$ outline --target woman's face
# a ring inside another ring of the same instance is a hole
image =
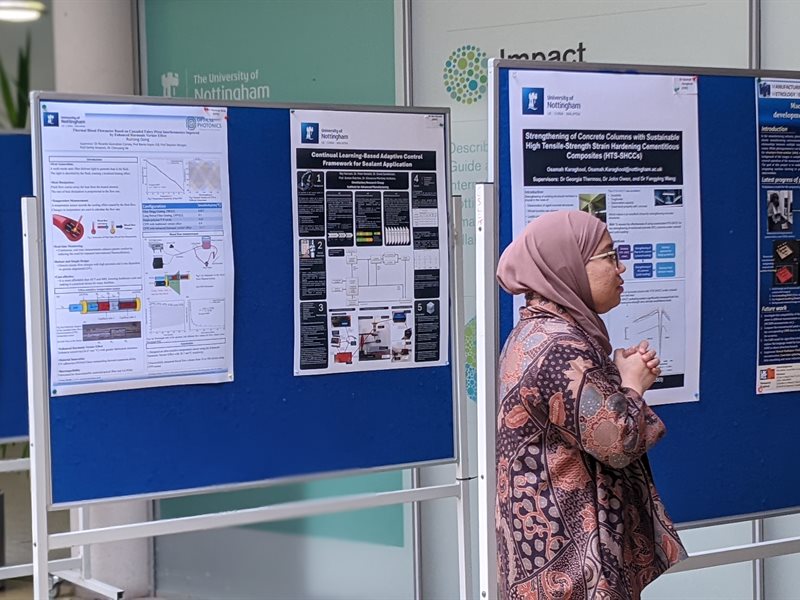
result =
[[[588,261],[585,267],[596,313],[603,314],[620,304],[623,290],[621,274],[625,272],[626,268],[622,263],[618,269],[613,255]],[[613,242],[608,232],[606,232],[594,252],[593,256],[603,254],[613,250]]]

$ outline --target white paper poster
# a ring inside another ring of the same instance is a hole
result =
[[[51,394],[60,395],[178,384],[225,382],[233,380],[233,266],[227,150],[227,110],[222,108],[66,102],[43,102],[40,116],[48,303]]]
[[[546,212],[561,209],[579,209],[595,215],[607,224],[620,260],[626,266],[624,292],[620,306],[603,315],[614,347],[629,347],[647,339],[662,360],[662,374],[648,393],[648,403],[659,404],[698,400],[699,383],[700,307],[700,201],[696,78],[691,76],[634,75],[523,70],[509,72],[509,116],[513,230],[516,237],[530,220]]]
[[[448,363],[449,317],[449,252],[445,158],[445,120],[443,115],[296,110],[291,117],[295,251],[295,374],[303,375],[443,365]]]

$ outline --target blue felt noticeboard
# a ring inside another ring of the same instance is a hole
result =
[[[30,135],[21,133],[0,135],[0,221],[3,225],[0,235],[0,271],[3,275],[3,282],[0,286],[0,313],[2,320],[0,327],[0,441],[28,437],[27,382],[25,339],[24,283],[22,263],[22,237],[21,232],[20,197],[32,194],[32,179]]]
[[[797,424],[800,420],[800,392],[760,395],[755,393],[758,310],[757,300],[758,242],[757,115],[754,77],[758,74],[737,72],[698,75],[699,152],[702,212],[702,295],[700,393],[699,402],[661,406],[654,408],[667,425],[668,434],[650,453],[656,484],[674,521],[686,522],[800,507],[800,480],[793,455]],[[501,252],[512,240],[508,82],[510,67],[498,68],[498,172],[499,248]],[[512,297],[501,291],[499,301],[501,343],[507,338],[513,324]],[[697,74],[684,71],[675,75]]]
[[[199,488],[228,487],[284,478],[455,460],[453,369],[449,366],[302,377],[293,377],[293,244],[289,108],[231,107],[228,112],[229,170],[235,270],[234,351],[235,381],[227,384],[180,386],[49,398],[53,504],[62,504],[139,495],[155,496]]]

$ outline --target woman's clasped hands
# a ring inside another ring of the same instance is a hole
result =
[[[628,348],[615,350],[613,359],[620,373],[622,385],[632,389],[641,395],[650,388],[661,374],[660,359],[654,349],[650,349],[648,341],[644,340],[637,345]]]

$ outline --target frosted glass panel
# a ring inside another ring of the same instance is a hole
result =
[[[764,566],[765,580],[765,597],[770,600],[793,600],[800,595],[800,554],[792,554],[784,556],[767,559]],[[800,514],[766,519],[764,523],[764,540],[771,540],[796,537],[800,536]]]
[[[301,598],[305,600],[407,600],[413,597],[413,571],[410,549],[331,539],[275,533],[247,528],[233,528],[162,537],[158,540],[156,551],[158,570],[157,590],[159,598],[188,598],[210,600],[262,600],[266,598]]]
[[[738,563],[732,565],[664,575],[658,579],[645,590],[642,596],[643,600],[730,600],[751,600],[753,589],[752,563]],[[708,527],[681,531],[680,535],[689,554],[703,551],[747,544],[752,542],[752,526],[750,522]]]

